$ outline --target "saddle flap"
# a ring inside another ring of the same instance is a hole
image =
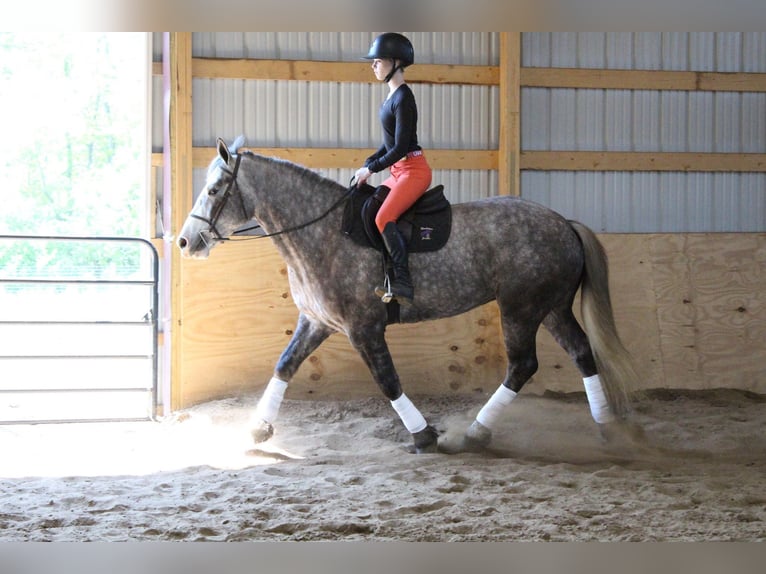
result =
[[[342,219],[342,229],[343,233],[356,239],[364,239],[364,232],[360,237],[359,233],[360,229],[360,214],[365,203],[375,191],[375,188],[365,183],[365,184],[354,186],[346,203]]]

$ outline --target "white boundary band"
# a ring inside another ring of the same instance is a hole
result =
[[[255,418],[271,423],[276,420],[288,383],[275,377],[272,377],[259,401],[254,414]]]
[[[597,423],[602,424],[612,422],[617,420],[609,405],[606,397],[598,374],[591,376],[583,379],[586,394],[589,403],[592,416]]]
[[[485,427],[491,430],[501,416],[503,411],[514,399],[518,394],[501,384],[485,405],[482,408],[476,416],[476,420]]]
[[[407,429],[411,433],[416,433],[425,429],[427,425],[426,419],[403,392],[398,398],[390,403],[399,416]]]

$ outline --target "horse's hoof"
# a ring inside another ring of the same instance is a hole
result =
[[[438,431],[432,426],[428,425],[425,429],[416,433],[413,433],[414,445],[415,453],[419,454],[432,453],[438,452]]]
[[[612,422],[598,425],[601,440],[604,445],[613,448],[635,448],[644,446],[646,443],[646,438],[643,428],[636,423],[624,420],[620,420]]]
[[[465,433],[464,442],[464,449],[470,451],[477,451],[482,450],[490,444],[492,436],[491,430],[480,423],[476,420],[474,420]]]
[[[608,444],[614,442],[616,435],[616,431],[615,426],[619,423],[597,423],[599,434],[602,444]]]
[[[491,441],[491,431],[476,421],[466,430],[464,435],[458,438],[447,438],[439,443],[439,451],[446,454],[458,454],[468,452],[479,452],[485,449]]]
[[[254,443],[259,444],[265,442],[271,438],[274,433],[274,429],[273,425],[265,421],[259,421],[251,430],[251,435]]]
[[[438,443],[438,450],[440,453],[447,454],[451,455],[458,454],[465,452],[465,440],[462,436],[459,441],[450,440],[448,437]]]

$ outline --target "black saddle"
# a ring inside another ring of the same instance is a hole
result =
[[[442,185],[438,185],[424,193],[397,221],[397,226],[404,237],[410,252],[421,252],[438,250],[446,244],[451,230],[451,206],[444,194]],[[385,248],[381,236],[375,224],[375,217],[390,190],[386,185],[374,188],[366,183],[352,190],[345,207],[342,231],[358,244],[384,252]]]

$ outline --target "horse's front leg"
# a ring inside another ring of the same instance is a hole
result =
[[[348,339],[361,356],[384,395],[391,401],[391,405],[397,413],[407,429],[413,436],[415,453],[437,452],[438,432],[429,425],[419,410],[402,391],[400,381],[384,337],[384,327],[380,328],[364,329],[350,334]]]
[[[296,329],[289,343],[282,353],[275,368],[274,373],[259,401],[251,420],[251,434],[255,443],[260,443],[270,439],[274,432],[273,425],[278,415],[280,406],[289,382],[305,359],[325,341],[333,331],[328,327],[310,319],[304,315],[300,313]]]

